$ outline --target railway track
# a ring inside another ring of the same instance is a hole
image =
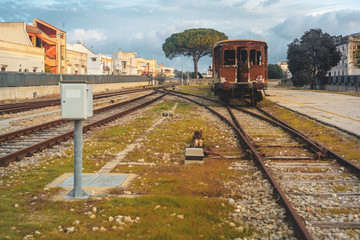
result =
[[[72,121],[60,119],[12,132],[0,135],[0,166],[6,166],[13,161],[19,161],[24,157],[29,156],[37,152],[73,137],[74,134]],[[116,119],[148,105],[162,98],[165,94],[159,95],[156,91],[140,97],[94,110],[94,116],[84,121],[83,132],[86,132],[94,128],[108,123]]]
[[[0,114],[5,114],[21,112],[41,108],[60,105],[60,99],[46,99],[48,100],[29,101],[16,103],[8,104],[4,104],[0,105]],[[131,89],[113,92],[108,92],[104,93],[94,94],[93,98],[94,100],[111,97],[132,93],[144,91],[145,90],[141,88],[137,88],[135,89]]]
[[[175,95],[181,97],[205,107],[231,126],[236,134],[247,147],[247,151],[257,167],[262,171],[273,187],[275,199],[286,209],[287,215],[292,224],[295,235],[298,239],[350,239],[360,235],[360,221],[359,217],[360,203],[360,175],[359,167],[344,159],[325,147],[277,119],[270,116],[264,111],[260,109],[254,109],[250,111],[235,107],[225,106],[221,108],[217,107],[208,107],[206,103],[200,103],[194,99],[200,96],[186,97],[182,96],[192,94],[181,94],[171,91]],[[232,160],[233,168],[238,170],[242,167],[251,168],[251,163],[242,163]],[[199,97],[208,101],[217,102],[210,99]]]

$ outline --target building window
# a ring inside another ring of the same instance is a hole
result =
[[[2,66],[1,69],[2,72],[6,71],[6,67],[4,66]]]
[[[96,57],[90,58],[92,59],[92,61],[96,61]]]
[[[122,61],[121,64],[123,69],[126,69],[126,61]]]

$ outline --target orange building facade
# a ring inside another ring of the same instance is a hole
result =
[[[62,30],[51,25],[43,21],[37,19],[33,19],[33,26],[29,25],[26,26],[26,30],[31,41],[33,45],[37,47],[44,48],[45,52],[44,60],[45,62],[45,72],[60,73],[60,67],[63,74],[64,72],[66,60],[66,33]]]

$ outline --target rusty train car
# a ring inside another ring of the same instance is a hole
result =
[[[254,105],[263,100],[263,96],[261,91],[267,89],[268,73],[268,50],[267,43],[263,41],[253,40],[226,40],[215,43],[213,50],[213,57],[212,68],[214,82],[211,89],[217,97],[218,95],[222,101],[229,102],[230,99],[251,100],[251,104]]]

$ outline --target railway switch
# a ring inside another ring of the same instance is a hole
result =
[[[196,163],[203,163],[204,153],[203,146],[204,148],[203,142],[202,133],[201,129],[200,131],[195,131],[192,139],[192,143],[191,143],[190,147],[186,148],[185,153],[185,164]]]

